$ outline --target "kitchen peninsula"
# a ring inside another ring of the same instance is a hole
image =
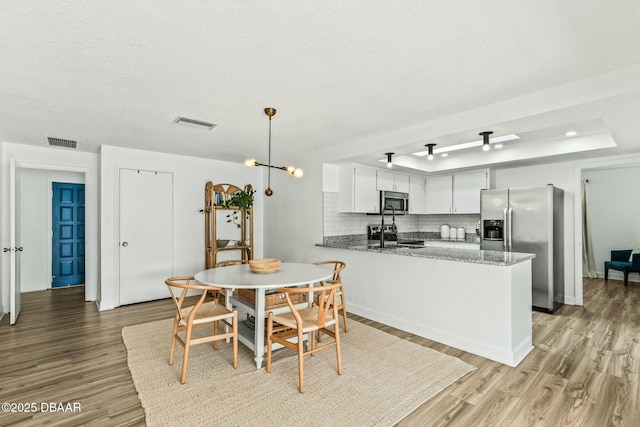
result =
[[[512,366],[517,366],[532,349],[532,321],[531,264],[534,254],[514,253],[432,246],[420,247],[393,246],[381,248],[360,242],[325,242],[320,245],[327,251],[325,259],[339,259],[348,263],[343,275],[348,311],[426,338]]]

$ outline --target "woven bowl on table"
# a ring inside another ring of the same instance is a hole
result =
[[[273,273],[279,270],[281,266],[281,260],[276,258],[265,258],[263,259],[255,259],[249,261],[249,266],[251,270],[255,273]]]

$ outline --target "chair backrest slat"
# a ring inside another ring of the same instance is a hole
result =
[[[329,310],[333,309],[333,318],[337,319],[337,296],[336,291],[341,285],[340,281],[329,285],[324,285],[315,287],[295,288],[279,288],[275,291],[285,293],[287,303],[298,324],[302,324],[302,320],[300,315],[290,297],[290,294],[310,293],[319,294],[319,298],[312,298],[313,304],[318,307],[317,324],[318,327],[325,327]]]
[[[316,265],[322,265],[333,264],[334,266],[334,270],[332,280],[341,281],[340,273],[345,269],[346,265],[346,263],[342,261],[332,260],[328,260],[324,261],[321,261],[313,263]]]
[[[215,265],[216,268],[220,267],[224,267],[233,265],[244,264],[248,264],[250,260],[237,259],[233,259],[235,260],[228,260],[217,262]]]
[[[183,305],[189,291],[191,290],[202,291],[198,300],[189,313],[189,319],[193,319],[195,317],[198,310],[205,300],[207,295],[206,291],[213,290],[221,290],[219,288],[193,283],[196,278],[184,276],[185,277],[174,277],[166,279],[165,283],[168,287],[176,308],[176,317],[180,320],[186,320],[182,314]]]

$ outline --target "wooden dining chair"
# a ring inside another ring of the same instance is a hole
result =
[[[234,259],[236,260],[228,260],[217,262],[215,265],[216,269],[218,267],[224,267],[232,265],[243,264],[248,264],[250,260],[238,259]]]
[[[278,343],[298,353],[299,385],[299,392],[304,393],[304,355],[313,355],[321,350],[334,347],[336,351],[338,374],[342,374],[342,369],[340,347],[340,339],[336,295],[341,283],[335,283],[324,286],[296,288],[279,288],[275,291],[284,293],[291,312],[275,315],[270,311],[267,320],[267,372],[271,373],[272,349],[273,343]],[[319,295],[316,299],[310,295],[311,307],[298,310],[292,300],[292,295],[302,294]],[[317,344],[315,334],[320,331],[332,337],[333,341],[321,345]],[[305,351],[304,334],[309,334],[310,349]],[[288,340],[292,338],[296,338],[295,343]]]
[[[238,361],[238,321],[237,310],[230,311],[216,300],[205,302],[210,286],[198,285],[193,277],[173,277],[165,281],[175,305],[175,313],[169,360],[169,365],[173,365],[176,341],[180,343],[184,349],[183,361],[180,382],[185,384],[190,347],[199,344],[213,342],[213,347],[217,350],[219,340],[231,338],[233,343],[233,367],[237,369]],[[208,325],[213,327],[213,334],[196,338],[192,337],[193,329],[199,327]],[[190,306],[185,306],[185,299],[189,291],[202,291],[196,303]],[[184,339],[179,335],[184,331]]]
[[[338,311],[342,311],[344,332],[348,332],[346,301],[343,283],[341,277],[340,273],[346,268],[346,263],[341,261],[331,260],[322,261],[316,262],[313,264],[320,265],[324,265],[333,264],[334,266],[333,278],[324,282],[330,284],[335,283],[339,283],[340,285],[336,293],[337,303],[337,307]]]

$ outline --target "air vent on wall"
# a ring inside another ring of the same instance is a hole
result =
[[[210,130],[217,126],[216,124],[188,118],[178,116],[174,121],[174,123],[190,126],[200,128],[205,128],[209,130]]]
[[[47,137],[48,142],[49,146],[54,147],[72,149],[77,149],[78,143],[77,141],[59,138],[53,137]]]

